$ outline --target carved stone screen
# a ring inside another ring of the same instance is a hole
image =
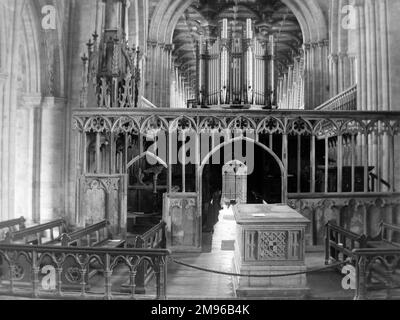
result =
[[[261,231],[263,232],[255,231],[246,232],[245,261],[268,261],[291,260],[299,260],[301,257],[301,242],[300,231]]]

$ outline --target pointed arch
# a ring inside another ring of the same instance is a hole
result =
[[[247,137],[241,136],[222,143],[209,152],[202,162],[198,169],[199,183],[200,184],[198,190],[202,190],[202,178],[204,169],[213,155],[225,147],[233,143],[243,141],[251,143],[259,147],[268,153],[275,160],[278,165],[281,172],[281,185],[282,203],[287,203],[287,193],[286,182],[287,176],[285,168],[283,163],[280,159],[274,152],[273,150],[261,143],[255,140],[251,139]]]

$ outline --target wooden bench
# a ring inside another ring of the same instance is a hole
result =
[[[21,218],[0,222],[0,243],[4,242],[4,241],[7,236],[7,235],[26,228],[25,223],[26,221],[24,217],[19,217]],[[1,267],[3,263],[2,258],[0,255],[0,265]],[[2,275],[2,271],[0,267],[0,278]]]
[[[326,224],[325,231],[325,264],[328,265],[332,262],[345,262],[349,259],[354,257],[352,250],[360,248],[365,248],[366,246],[367,239],[364,235],[360,235],[347,230],[343,228],[338,226],[331,221]]]
[[[114,240],[111,232],[110,231],[110,223],[105,220],[100,222],[72,232],[62,234],[58,242],[50,244],[52,245],[66,247],[93,248],[103,248],[107,249],[121,248],[125,242],[124,240]],[[74,258],[66,258],[64,265],[63,271],[61,275],[61,279],[64,289],[69,290],[80,290],[82,282],[82,274],[79,272],[80,268]],[[97,263],[99,262],[94,260],[90,262],[88,273],[83,277],[86,284],[86,289],[89,290],[90,288],[89,280],[99,273],[103,268]],[[45,261],[45,263],[51,264],[50,258]]]
[[[127,235],[127,239],[125,243],[125,248],[146,249],[165,249],[166,245],[166,235],[165,230],[166,224],[162,221],[155,226],[150,226],[146,225],[136,226],[136,231],[133,235],[132,233]],[[136,277],[136,290],[135,290],[137,294],[146,294],[145,289],[149,282],[153,279],[154,275],[153,269],[149,266],[147,261],[144,261],[139,265]],[[130,287],[129,283],[122,286],[122,291],[130,290],[131,285]]]
[[[380,227],[380,231],[378,236],[373,238],[368,236],[367,243],[367,247],[370,248],[383,249],[381,248],[388,249],[400,249],[400,243],[398,242],[400,238],[400,227],[392,225],[387,223],[381,222]]]
[[[389,297],[393,287],[400,287],[400,244],[394,240],[396,234],[400,235],[400,227],[382,222],[380,225],[380,234],[376,237],[368,237],[356,234],[344,229],[329,222],[326,226],[326,242],[325,255],[326,253],[325,263],[328,264],[332,262],[346,262],[352,264],[355,268],[359,268],[358,264],[359,256],[363,254],[369,257],[368,262],[368,266],[361,276],[365,290],[386,290]],[[386,251],[392,251],[396,254],[389,258],[390,262],[384,260],[384,256]],[[376,256],[374,259],[369,258]]]
[[[9,231],[6,236],[6,237],[1,243],[7,244],[24,245],[51,245],[60,241],[61,235],[67,231],[67,226],[64,219],[59,219],[54,221],[23,229],[16,231]],[[15,265],[13,272],[13,277],[15,280],[27,283],[29,282],[31,270],[29,270],[29,262],[23,257],[19,257]],[[1,269],[0,276],[10,278],[10,276],[7,272],[8,268],[3,261],[0,261],[0,267]]]
[[[0,222],[0,241],[5,239],[7,233],[13,233],[17,231],[22,230],[26,228],[25,223],[26,221],[24,217],[19,217],[21,218],[6,221]]]
[[[116,248],[124,246],[124,240],[113,240],[111,232],[109,230],[109,221],[103,221],[82,229],[67,233],[64,220],[60,219],[55,221],[23,230],[23,231],[10,234],[7,240],[6,244],[22,244],[69,247],[79,247]],[[61,279],[64,289],[77,290],[81,290],[82,277],[79,265],[74,258],[66,257],[64,263],[64,267],[61,275]],[[27,262],[23,258],[19,258],[15,268],[15,277],[18,281],[29,283],[29,272],[26,272],[28,267]],[[90,264],[90,270],[84,277],[87,289],[89,289],[89,280],[98,273],[101,268],[93,260]],[[41,268],[45,265],[55,265],[51,257],[44,257],[41,261]],[[47,239],[43,238],[43,233],[49,230],[50,235]],[[55,235],[55,229],[59,232]]]
[[[43,245],[49,245],[53,243],[57,243],[63,233],[67,232],[67,225],[64,219],[59,219],[54,221],[27,228],[14,232],[8,232],[4,241],[5,243],[10,244],[20,244]]]
[[[67,233],[62,234],[61,239],[61,246],[70,247],[68,246],[87,247],[117,248],[123,246],[125,242],[124,240],[113,239],[113,235],[110,231],[110,223],[105,220],[100,222],[82,229],[67,234]]]

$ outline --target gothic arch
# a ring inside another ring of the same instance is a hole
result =
[[[33,0],[25,2],[30,4],[32,13],[35,18],[34,24],[32,26],[36,33],[35,43],[41,45],[38,49],[42,58],[41,61],[41,91],[43,95],[47,96],[64,97],[66,92],[66,78],[65,74],[66,52],[68,52],[66,43],[67,39],[65,36],[67,33],[65,29],[65,24],[61,23],[67,15],[69,6],[63,4],[63,1],[59,1],[53,0],[49,1],[43,0]],[[56,30],[52,30],[46,31],[41,28],[41,20],[43,17],[42,8],[47,5],[53,5],[56,9]],[[53,62],[52,73],[50,76],[48,61],[50,57]],[[54,83],[57,87],[49,91],[50,82]]]
[[[284,165],[278,156],[269,148],[263,144],[259,142],[249,138],[242,136],[230,140],[223,143],[215,147],[203,160],[198,170],[198,176],[200,177],[199,182],[200,184],[198,190],[202,190],[202,181],[203,171],[208,162],[213,155],[225,147],[233,143],[240,141],[245,141],[253,144],[259,147],[265,151],[274,158],[280,169],[281,173],[281,183],[282,203],[287,203],[287,199],[286,180],[285,182],[286,177]]]
[[[37,31],[38,29],[38,20],[35,15],[35,10],[32,2],[26,2],[22,9],[21,20],[22,37],[19,40],[19,50],[23,51],[18,53],[21,60],[19,63],[25,65],[26,69],[25,80],[25,93],[41,93],[41,64],[39,43],[40,37]]]

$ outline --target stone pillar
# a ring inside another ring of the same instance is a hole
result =
[[[346,82],[347,84],[348,74],[349,74],[348,69],[348,64],[347,62],[348,58],[347,53],[343,52],[339,52],[338,57],[338,90],[337,94],[339,94],[346,90],[348,88]]]
[[[324,69],[323,62],[324,56],[323,58],[324,47],[324,43],[325,42],[322,41],[318,42],[318,79],[317,83],[318,83],[317,89],[318,95],[318,105],[322,104],[325,100],[324,99]]]
[[[316,58],[317,60],[318,56],[316,52],[318,45],[317,43],[312,43],[311,46],[311,58],[310,62],[311,70],[311,81],[310,79],[311,87],[311,103],[310,108],[311,110],[318,106],[317,99],[317,88],[318,84],[317,73],[317,63]]]
[[[338,55],[336,54],[332,54],[329,56],[330,66],[330,73],[329,71],[330,77],[330,96],[333,97],[337,95],[338,93]]]
[[[368,78],[367,58],[366,51],[367,53],[366,42],[366,25],[365,16],[364,1],[360,1],[357,6],[358,17],[359,23],[359,47],[360,45],[359,54],[359,77],[360,75],[358,90],[360,91],[359,98],[360,96],[359,110],[366,111],[368,108],[368,96],[367,91],[368,93],[367,76]]]
[[[7,154],[4,153],[2,147],[2,143],[0,143],[0,198],[2,201],[0,201],[0,221],[3,221],[9,219],[9,212],[6,210],[3,202],[5,200],[6,192],[6,187],[4,184],[4,174],[2,170],[3,162],[7,161]],[[5,105],[5,93],[6,82],[8,77],[5,73],[0,73],[0,136],[2,137],[0,140],[1,142],[3,138],[3,132],[5,125],[3,122],[4,117],[3,116]]]
[[[105,29],[108,30],[117,30],[120,25],[121,20],[119,19],[121,18],[119,14],[120,10],[121,0],[105,0]]]
[[[160,44],[159,43],[160,57],[159,55],[160,61],[158,75],[157,77],[158,85],[157,95],[155,104],[159,107],[164,107],[164,92],[165,88],[166,62],[166,55],[165,44],[164,43]]]
[[[294,83],[293,78],[293,65],[289,65],[288,67],[287,84],[287,92],[286,90],[287,98],[287,107],[288,109],[292,109],[294,108],[292,99],[293,83]]]
[[[63,164],[65,151],[64,140],[64,123],[62,119],[65,117],[65,112],[66,100],[62,98],[50,97],[45,97],[42,104],[41,119],[41,132],[40,179],[40,222],[44,222],[56,219],[62,217],[64,210],[63,183],[64,179],[63,170],[64,166]]]
[[[310,60],[310,51],[311,45],[307,43],[303,45],[304,55],[304,78],[305,90],[304,88],[305,94],[305,109],[310,110],[311,108],[311,94],[310,87],[311,89],[310,74],[311,65]]]
[[[37,224],[40,220],[40,173],[41,167],[40,163],[41,149],[41,119],[42,115],[41,104],[42,99],[41,94],[25,94],[20,101],[17,113],[17,119],[15,136],[16,142],[15,146],[17,153],[15,160],[16,166],[15,183],[15,200],[14,204],[15,210],[15,216],[24,216],[28,224],[33,222]]]
[[[163,107],[169,107],[169,103],[170,99],[169,95],[170,93],[170,79],[172,67],[172,56],[173,46],[172,44],[168,44],[164,46],[165,61],[165,65],[164,82],[164,86],[162,87],[163,93],[163,99],[164,103]]]
[[[329,40],[325,40],[323,41],[322,58],[322,62],[324,79],[323,84],[323,101],[327,101],[330,97],[329,96],[329,61],[328,57],[329,53]]]
[[[378,73],[377,66],[378,68],[377,61],[377,54],[378,50],[376,42],[377,40],[376,24],[375,9],[374,2],[368,0],[367,5],[369,7],[370,23],[370,28],[371,33],[369,34],[371,47],[370,48],[371,56],[372,78],[372,88],[371,86],[372,92],[372,107],[371,105],[373,111],[379,111],[378,100],[378,91],[377,93],[378,85],[378,79],[377,75]]]

